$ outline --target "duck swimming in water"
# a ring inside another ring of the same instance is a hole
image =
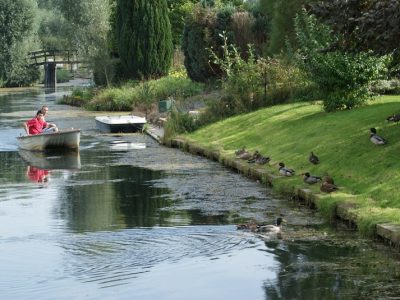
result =
[[[377,136],[377,132],[375,128],[371,128],[370,131],[370,141],[375,144],[378,145],[383,145],[387,143],[386,140],[378,135]]]
[[[285,164],[282,162],[280,162],[279,165],[279,173],[284,176],[293,176],[295,173],[296,172],[292,169],[285,167]]]
[[[301,174],[305,177],[303,177],[303,181],[308,184],[314,184],[322,180],[322,178],[318,176],[312,175],[308,172]]]
[[[309,156],[309,162],[313,164],[315,164],[315,165],[320,163],[319,159],[312,151]]]
[[[253,221],[252,221],[248,223],[238,224],[237,227],[238,230],[249,230],[255,232],[253,231],[257,231],[258,225]]]
[[[282,217],[278,217],[276,220],[276,224],[274,225],[259,225],[257,228],[257,232],[275,233],[280,233],[282,229],[282,224],[285,220]]]

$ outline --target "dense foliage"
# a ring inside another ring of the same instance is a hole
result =
[[[346,1],[335,0],[320,2],[313,4],[310,11],[336,31],[342,34],[342,42],[340,46],[355,51],[361,51],[372,50],[377,53],[382,54],[393,54],[396,68],[400,63],[400,52],[398,46],[394,41],[398,41],[400,37],[400,2],[396,0],[381,1],[379,0],[364,0],[362,1],[354,0]],[[395,70],[397,74],[399,70]]]
[[[208,8],[204,8],[200,6],[196,6],[194,12],[187,19],[184,30],[182,47],[185,55],[184,63],[189,76],[193,80],[201,82],[204,82],[215,75],[212,68],[209,63],[209,53],[206,48],[211,43],[210,30],[207,26],[212,23],[215,18],[215,12]]]
[[[254,44],[256,49],[261,49],[264,42],[267,29],[259,26],[266,23],[266,19],[264,15],[257,10],[246,11],[239,8],[239,10],[232,5],[213,7],[215,6],[205,5],[209,2],[204,2],[203,5],[196,5],[192,13],[187,17],[184,30],[183,41],[183,49],[185,56],[185,66],[191,79],[202,82],[223,76],[223,72],[218,65],[210,61],[210,49],[220,57],[222,57],[223,51],[223,40],[220,35],[224,34],[228,39],[228,44],[235,44],[241,56],[248,57],[248,44]]]
[[[171,25],[172,37],[172,41],[175,49],[181,47],[182,41],[183,31],[185,23],[185,19],[188,14],[192,11],[194,4],[198,2],[197,0],[167,0],[167,3],[169,11],[169,17]]]
[[[1,46],[0,53],[0,86],[24,86],[30,84],[39,78],[39,72],[34,68],[29,66],[28,52],[34,51],[37,44],[36,31],[36,26],[37,8],[36,1],[32,0],[2,0],[0,3],[0,42]]]
[[[285,51],[285,43],[288,39],[292,43],[295,39],[294,18],[301,10],[303,6],[311,2],[315,2],[317,0],[260,0],[261,11],[270,18],[270,23],[271,23],[268,43],[266,47],[266,53],[269,55],[275,55]]]
[[[116,10],[115,23],[113,27],[120,64],[119,74],[125,79],[156,78],[165,75],[168,71],[171,64],[172,50],[171,26],[169,21],[166,0],[143,1],[118,0]]]
[[[381,78],[387,71],[387,67],[390,60],[387,56],[379,57],[374,55],[370,52],[348,52],[338,49],[332,49],[332,45],[336,44],[339,39],[326,25],[319,24],[314,16],[310,16],[304,11],[296,17],[295,24],[297,39],[299,45],[298,58],[299,66],[309,75],[309,79],[316,83],[320,91],[324,101],[324,107],[326,111],[332,111],[342,109],[349,109],[361,105],[372,96],[369,90],[370,85],[373,81]]]

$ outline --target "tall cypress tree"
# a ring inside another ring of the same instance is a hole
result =
[[[172,45],[171,27],[168,16],[168,12],[166,0],[118,0],[117,3],[114,28],[115,38],[118,53],[120,60],[120,77],[127,79],[156,78],[166,74],[171,64],[173,46]]]

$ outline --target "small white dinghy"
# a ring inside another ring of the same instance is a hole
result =
[[[95,118],[96,124],[96,128],[102,132],[109,133],[124,133],[142,131],[143,127],[146,123],[146,119],[143,117],[141,117],[130,115],[126,116],[100,116]]]
[[[70,130],[66,130],[60,131],[53,133],[46,133],[34,135],[24,136],[17,137],[20,149],[32,151],[44,151],[48,149],[78,149],[80,142],[80,129],[72,129]]]

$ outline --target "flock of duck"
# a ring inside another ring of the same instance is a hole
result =
[[[309,171],[301,174],[303,177],[303,181],[308,184],[312,184],[321,183],[320,190],[323,192],[330,193],[334,191],[338,190],[338,188],[334,183],[333,178],[328,175],[322,177],[310,174]],[[236,151],[235,150],[236,158],[245,160],[249,163],[254,163],[262,165],[271,161],[270,157],[267,157],[260,154],[259,151],[256,151],[252,154],[243,148]],[[295,170],[287,167],[283,162],[278,162],[278,171],[280,175],[290,177],[295,175]],[[320,163],[319,158],[312,152],[311,152],[308,159],[310,163],[315,164],[315,165]]]
[[[334,182],[333,178],[327,174],[322,177],[310,174],[309,171],[301,174],[303,177],[303,182],[309,184],[321,183],[320,190],[326,193],[330,193],[338,190],[338,186]],[[237,225],[237,229],[245,229],[257,232],[261,232],[280,233],[284,219],[281,217],[277,217],[275,225],[260,225],[253,222]],[[249,163],[254,163],[262,165],[270,162],[271,161],[270,157],[263,156],[258,150],[251,154],[244,148],[235,151],[236,158],[245,160]],[[370,128],[370,141],[376,145],[383,145],[387,144],[387,140],[377,134],[377,130],[374,128]],[[295,175],[295,171],[291,168],[286,167],[283,162],[278,162],[278,171],[280,175],[289,177]],[[311,152],[308,158],[310,163],[316,165],[320,163],[318,156]],[[398,123],[400,120],[400,114],[389,116],[386,120]]]

